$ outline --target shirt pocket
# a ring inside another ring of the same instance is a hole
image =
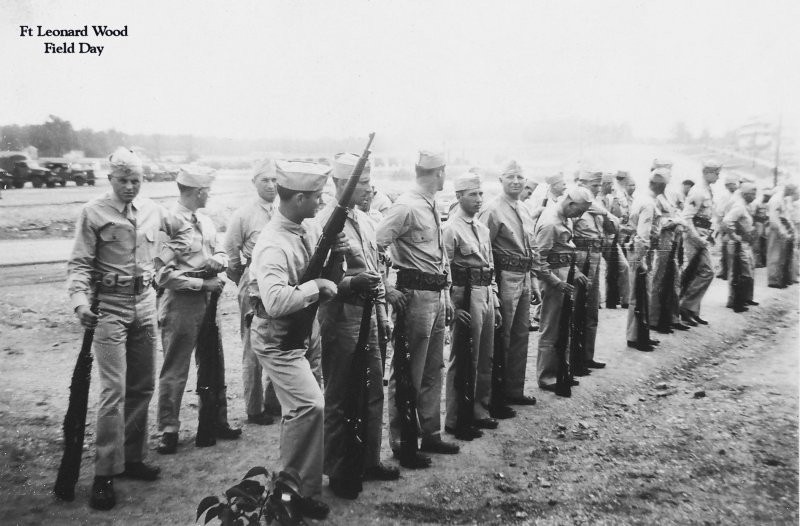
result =
[[[418,244],[426,244],[432,241],[434,234],[433,229],[429,228],[423,229],[417,229],[411,232],[409,236],[408,236],[413,243]]]
[[[475,254],[478,252],[478,246],[473,243],[467,243],[459,246],[459,252],[464,256]]]

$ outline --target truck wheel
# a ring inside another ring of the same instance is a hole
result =
[[[51,188],[55,187],[56,184],[57,183],[48,181],[47,183],[46,181],[46,186],[47,188]]]
[[[24,187],[24,181],[19,181],[15,180],[12,184],[14,188],[15,188],[19,189]]]
[[[95,186],[95,180],[90,180],[86,183],[90,186]]]
[[[62,180],[61,182],[60,180],[58,184],[63,187],[67,186],[66,185],[66,180]]]
[[[43,185],[43,181],[42,181],[39,179],[33,179],[31,182],[32,186],[35,188],[41,188]]]
[[[79,177],[75,179],[75,182],[76,186],[83,186],[85,182],[85,181],[83,178]]]

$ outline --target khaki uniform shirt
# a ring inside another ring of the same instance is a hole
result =
[[[634,200],[630,210],[630,226],[635,230],[634,239],[634,246],[638,256],[643,256],[642,249],[645,251],[651,248],[652,240],[657,239],[660,229],[660,224],[661,214],[658,207],[655,196],[651,190],[647,189],[648,190],[640,192]]]
[[[415,269],[426,273],[447,274],[449,281],[448,262],[445,252],[439,215],[435,207],[434,197],[426,194],[419,189],[415,189],[401,195],[386,212],[376,232],[379,250],[385,250],[391,246],[391,255],[395,267],[402,269]]]
[[[280,318],[298,311],[316,302],[319,298],[319,289],[313,280],[299,285],[299,282],[309,263],[318,239],[317,229],[305,221],[301,224],[293,223],[277,210],[270,221],[264,226],[254,247],[250,269],[251,282],[255,282],[267,316],[271,319]]]
[[[545,209],[540,217],[535,230],[534,243],[538,256],[534,268],[535,275],[540,280],[550,285],[554,285],[561,281],[551,270],[547,258],[551,253],[566,254],[573,254],[576,248],[572,240],[572,232],[569,221],[562,213],[560,207],[553,206]]]
[[[686,224],[686,231],[690,239],[696,242],[704,241],[708,236],[710,229],[697,227],[692,223],[695,217],[711,220],[713,215],[713,196],[712,191],[708,185],[702,180],[692,188],[686,198],[683,211],[683,218]]]
[[[754,222],[746,202],[740,194],[735,196],[722,220],[722,226],[725,231],[740,237],[747,243],[752,243],[751,237],[754,231]]]
[[[269,203],[258,197],[255,201],[236,210],[233,214],[227,227],[224,244],[224,249],[228,257],[230,270],[234,276],[241,276],[245,266],[249,263],[252,257],[252,252],[261,231],[274,214],[274,203]]]
[[[208,260],[212,258],[227,266],[227,258],[221,247],[217,247],[217,231],[213,221],[209,216],[199,212],[193,212],[178,202],[174,204],[170,211],[171,216],[178,218],[191,225],[192,229],[192,243],[189,251],[178,256],[175,261],[159,270],[156,277],[156,284],[162,288],[180,291],[185,290],[200,291],[203,284],[203,278],[185,276],[185,272],[198,272],[203,271]]]
[[[85,204],[77,221],[74,247],[67,264],[68,272],[68,289],[73,307],[90,304],[89,298],[93,289],[93,282],[105,274],[115,274],[119,276],[140,276],[154,273],[154,258],[158,257],[165,264],[171,263],[177,254],[185,252],[191,247],[191,225],[169,214],[163,207],[147,198],[137,197],[131,202],[129,217],[126,213],[126,205],[112,192]],[[159,232],[165,232],[170,239],[159,248]]]
[[[494,265],[491,242],[489,238],[490,234],[488,227],[475,218],[468,218],[459,205],[450,216],[443,229],[444,243],[448,259],[452,267],[461,268],[472,268],[493,269]],[[499,301],[496,295],[497,291],[496,281],[493,275],[491,286],[494,293],[494,307],[499,306]]]
[[[477,215],[478,219],[488,226],[493,250],[498,254],[528,257],[534,257],[532,238],[534,227],[534,222],[519,201],[513,201],[503,194],[493,200]]]
[[[593,203],[591,208],[581,216],[573,220],[573,234],[575,238],[590,239],[603,239],[603,227],[604,217],[599,213],[600,209]]]

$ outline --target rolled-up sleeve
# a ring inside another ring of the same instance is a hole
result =
[[[298,285],[290,285],[288,281],[288,262],[286,253],[279,247],[271,246],[263,249],[258,253],[254,255],[255,273],[261,299],[268,317],[276,318],[288,315],[298,311],[316,302],[319,298],[319,289],[314,280]]]
[[[397,238],[405,233],[407,229],[407,220],[411,210],[405,205],[396,203],[388,209],[378,227],[376,233],[376,238],[379,250],[386,250]]]
[[[160,206],[161,220],[161,230],[167,234],[168,238],[161,248],[157,256],[164,265],[167,265],[175,260],[176,254],[182,254],[187,253],[191,250],[192,238],[192,225],[175,214],[171,214],[164,208]]]

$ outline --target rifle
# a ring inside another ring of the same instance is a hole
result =
[[[72,374],[67,412],[63,421],[64,449],[53,492],[60,500],[73,501],[75,496],[75,488],[79,475],[82,457],[93,358],[91,350],[95,328],[85,328],[83,338],[82,345]],[[99,299],[95,296],[90,308],[93,313],[97,314],[99,309]]]
[[[490,413],[502,413],[507,406],[505,398],[505,380],[506,352],[503,335],[503,328],[507,323],[511,323],[512,320],[503,319],[503,326],[495,328],[494,333],[494,344],[492,370],[490,407]],[[501,271],[496,269],[496,280],[499,288],[501,277]]]
[[[456,366],[454,383],[458,398],[456,426],[456,433],[465,432],[472,427],[474,420],[474,403],[475,381],[472,354],[473,340],[471,332],[471,324],[457,324],[454,328],[450,353],[455,353]],[[471,313],[471,290],[472,286],[470,269],[466,270],[466,283],[464,289],[463,309]]]
[[[411,358],[408,339],[406,332],[406,323],[405,314],[398,312],[394,332],[394,345],[393,362],[396,386],[395,403],[400,419],[400,459],[412,460],[416,455],[418,450],[417,435],[418,437],[417,408],[416,404],[417,394],[411,379]]]
[[[637,325],[637,343],[639,350],[645,350],[651,348],[650,341],[649,316],[649,306],[647,290],[647,273],[640,263],[636,268],[635,288],[634,292],[636,300],[636,305],[634,311],[635,318]]]
[[[219,328],[216,322],[216,315],[220,293],[212,293],[198,334],[197,341],[196,359],[198,368],[197,375],[197,391],[200,401],[198,415],[198,426],[195,443],[199,447],[206,447],[216,444],[216,426],[219,412],[218,399],[224,387],[221,377],[220,357],[223,351]]]
[[[344,414],[348,442],[345,451],[345,463],[350,480],[360,481],[363,474],[366,460],[364,452],[367,444],[367,423],[368,417],[367,410],[370,381],[369,359],[370,351],[370,337],[372,326],[372,315],[376,297],[375,293],[371,293],[364,303],[356,348],[353,355]]]
[[[343,230],[349,209],[350,201],[370,155],[370,147],[374,138],[375,133],[370,133],[368,142],[351,175],[338,201],[336,208],[325,224],[320,238],[307,267],[300,280],[298,285],[324,276],[335,282],[339,281],[334,277],[334,272],[341,272],[343,258],[340,254],[329,258],[333,246],[339,233]],[[290,350],[304,347],[306,339],[310,333],[312,324],[318,308],[318,301],[307,307],[289,315],[289,326],[285,337],[281,341],[280,346],[281,350]]]
[[[587,311],[588,290],[586,285],[575,284],[575,291],[571,309],[569,329],[570,334],[569,341],[569,346],[570,380],[575,372],[584,369],[585,323]],[[591,252],[587,252],[586,257],[581,271],[588,279],[591,269]]]
[[[385,332],[384,328],[386,324],[386,317],[385,310],[376,304],[375,308],[377,321],[378,341],[380,351],[382,368],[381,369],[381,377],[383,377],[387,353],[387,348],[389,340],[389,335]]]
[[[662,281],[663,285],[662,292],[660,296],[660,304],[659,317],[657,323],[657,330],[661,332],[671,332],[672,321],[674,313],[673,308],[676,302],[674,282],[677,271],[677,265],[676,260],[680,242],[677,237],[672,244],[666,265],[663,279]]]
[[[746,286],[742,271],[741,259],[742,251],[741,241],[731,241],[733,248],[732,254],[733,260],[731,268],[731,280],[730,284],[731,292],[731,307],[736,312],[741,312],[745,306],[745,298]]]
[[[571,386],[573,378],[570,365],[569,352],[571,334],[573,331],[573,299],[571,293],[564,293],[559,321],[558,336],[555,345],[555,351],[559,359],[555,393],[560,396],[571,397]],[[576,267],[575,254],[571,254],[571,262],[566,282],[572,286],[574,283]]]
[[[606,280],[606,308],[613,309],[620,303],[619,278],[619,254],[618,245],[619,233],[615,233],[606,260],[607,265]]]

